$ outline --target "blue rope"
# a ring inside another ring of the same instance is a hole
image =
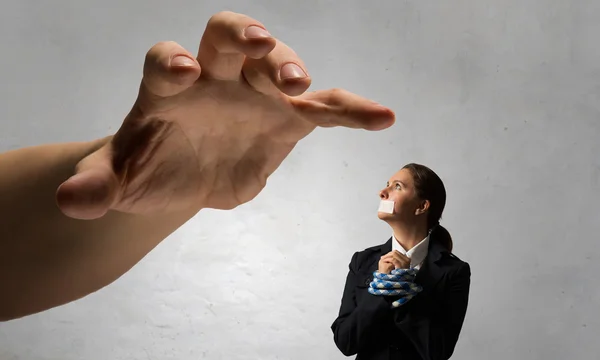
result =
[[[370,284],[368,290],[372,295],[391,296],[400,296],[400,298],[392,303],[392,307],[395,308],[405,304],[420,292],[422,291],[422,287],[414,283],[414,280],[417,273],[416,269],[413,268],[409,269],[393,269],[390,274],[380,273],[376,270],[373,274],[374,277]]]

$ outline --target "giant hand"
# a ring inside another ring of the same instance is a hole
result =
[[[293,50],[271,36],[260,22],[243,15],[229,12],[223,12],[213,16],[208,23],[196,57],[174,42],[157,43],[147,54],[138,97],[119,130],[106,145],[79,162],[75,174],[57,189],[57,202],[63,213],[73,218],[90,219],[101,217],[110,209],[130,213],[156,213],[193,207],[231,209],[252,199],[265,187],[268,178],[278,167],[299,141],[318,127],[339,126],[371,130],[386,129],[394,123],[394,114],[390,109],[343,90],[336,89],[304,93],[310,85],[310,79],[301,60]]]

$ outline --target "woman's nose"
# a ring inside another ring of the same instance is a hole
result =
[[[387,199],[388,196],[386,192],[382,190],[382,191],[379,192],[380,198],[383,199]]]

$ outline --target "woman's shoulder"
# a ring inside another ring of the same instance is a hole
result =
[[[376,245],[365,248],[362,250],[356,252],[357,256],[362,257],[367,257],[372,255],[373,254],[377,253],[382,253],[384,248],[389,247],[391,251],[391,244],[390,240],[386,241],[386,242]]]
[[[450,261],[458,265],[462,265],[462,264],[467,262],[461,259],[455,254],[451,252],[447,252],[446,254]]]
[[[447,252],[444,257],[444,267],[447,267],[450,272],[454,275],[470,276],[471,271],[470,264],[466,261],[459,258],[458,256],[451,252]]]
[[[377,245],[362,249],[362,250],[355,251],[351,259],[351,263],[356,269],[361,268],[363,264],[372,262],[373,259],[378,256],[382,253],[382,249],[388,244],[386,242],[381,244]]]
[[[368,253],[377,252],[381,252],[383,247],[384,248],[387,244],[387,242],[386,242],[366,248],[360,251],[357,252],[361,253]],[[390,246],[391,248],[391,243]]]

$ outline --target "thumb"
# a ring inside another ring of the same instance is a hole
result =
[[[145,58],[142,83],[142,90],[146,90],[149,95],[161,98],[173,96],[182,92],[191,86],[197,80],[200,75],[200,66],[194,56],[178,44],[174,42],[160,42],[152,47],[147,53]]]
[[[296,97],[290,98],[291,103],[301,116],[315,125],[321,127],[331,127],[338,126],[359,129],[365,129],[371,131],[378,131],[388,128],[394,124],[395,120],[395,113],[390,109],[365,98],[342,89],[331,89],[305,93]]]
[[[106,214],[116,200],[120,187],[111,165],[110,144],[106,145],[80,161],[76,168],[76,174],[69,178],[58,187],[56,194],[56,201],[59,208],[66,216],[77,219],[88,220],[100,218]]]

